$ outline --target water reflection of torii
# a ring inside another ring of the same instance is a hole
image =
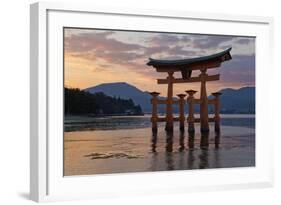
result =
[[[165,145],[166,153],[161,154],[161,150],[159,155],[157,151],[157,132],[152,132],[151,149],[152,154],[151,163],[151,170],[156,171],[161,170],[161,165],[163,161],[163,155],[165,158],[166,169],[171,170],[178,169],[176,170],[189,169],[193,169],[197,167],[202,169],[211,167],[216,168],[221,167],[220,161],[219,146],[220,133],[218,132],[215,133],[214,145],[213,154],[208,150],[209,146],[209,132],[201,133],[200,144],[200,150],[195,148],[195,132],[189,132],[187,136],[185,134],[185,132],[178,132],[179,136],[177,136],[179,140],[179,145],[176,156],[173,154],[174,146],[174,132],[166,132],[166,147]],[[187,148],[186,150],[185,145],[184,138],[188,137]],[[210,161],[209,155],[213,155],[212,161]]]
[[[150,92],[153,97],[151,101],[152,105],[152,115],[151,119],[152,123],[152,130],[157,132],[157,122],[166,122],[166,131],[173,131],[173,121],[180,121],[180,129],[184,131],[184,124],[185,118],[184,114],[185,94],[176,95],[180,98],[177,100],[173,100],[173,84],[178,83],[186,83],[201,82],[200,99],[196,99],[192,96],[197,92],[192,90],[188,90],[186,91],[189,96],[186,101],[189,105],[189,114],[187,119],[188,123],[188,131],[194,132],[194,123],[200,122],[201,128],[201,132],[209,132],[209,122],[215,122],[215,131],[220,131],[219,100],[220,92],[212,93],[215,99],[209,100],[208,98],[206,88],[206,82],[219,80],[220,74],[212,75],[207,75],[207,69],[220,67],[221,63],[232,58],[230,54],[231,48],[227,48],[229,49],[222,51],[222,52],[207,56],[194,58],[177,60],[159,60],[150,58],[147,65],[155,67],[157,72],[166,72],[169,76],[165,79],[158,79],[157,84],[168,84],[167,99],[162,101],[156,97],[161,93],[155,92]],[[157,104],[166,104],[166,117],[158,117],[157,112]],[[195,119],[193,115],[193,104],[197,103],[200,104],[200,119]],[[212,104],[215,105],[215,116],[212,120],[208,115],[208,104]],[[173,104],[179,104],[179,117],[173,117]],[[201,71],[200,75],[196,77],[192,77],[192,70],[199,70]],[[174,72],[181,72],[182,78],[174,78]]]

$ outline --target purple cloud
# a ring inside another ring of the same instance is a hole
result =
[[[82,33],[78,35],[77,34],[73,34],[68,37],[65,37],[65,48],[67,51],[74,52],[86,52],[90,51],[95,50],[100,52],[109,50],[122,52],[127,51],[133,51],[140,48],[141,46],[137,44],[124,43],[113,38],[109,38],[110,34],[111,35],[115,33],[112,31],[105,31],[107,32],[95,33]]]
[[[232,55],[232,60],[223,64],[220,71],[221,76],[221,80],[225,82],[231,82],[244,83],[246,82],[250,84],[255,84],[255,55],[248,56],[238,55],[234,55],[233,57]]]
[[[194,48],[207,49],[216,48],[220,46],[220,44],[231,41],[231,40],[235,38],[236,37],[230,36],[219,36],[209,35],[211,36],[207,36],[204,38],[194,38],[193,40],[193,44]],[[227,46],[230,47],[231,45]]]
[[[240,38],[242,39],[238,39],[236,42],[236,43],[241,44],[247,44],[251,42],[251,39],[247,38]]]

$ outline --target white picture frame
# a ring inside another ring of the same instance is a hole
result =
[[[271,92],[266,92],[272,88],[270,77],[274,72],[272,64],[273,36],[273,19],[269,17],[260,17],[173,11],[148,10],[117,8],[98,8],[94,5],[62,3],[44,3],[31,4],[30,26],[30,50],[31,80],[30,89],[31,93],[30,100],[31,104],[30,164],[30,198],[35,201],[45,201],[122,196],[211,190],[259,187],[267,187],[273,185],[273,134],[269,124],[272,119]],[[63,75],[62,66],[62,37],[61,33],[64,26],[81,27],[92,27],[103,24],[103,28],[118,28],[136,30],[174,31],[194,33],[248,35],[257,37],[256,50],[256,166],[252,168],[237,168],[164,172],[120,174],[70,177],[63,177],[62,170],[63,165],[62,142],[62,100],[63,89],[61,81]]]

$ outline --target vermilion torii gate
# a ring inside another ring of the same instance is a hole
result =
[[[155,67],[157,72],[166,72],[169,76],[165,79],[157,79],[158,84],[168,84],[167,95],[167,100],[160,100],[156,97],[161,93],[153,92],[150,94],[153,96],[152,101],[152,130],[157,131],[157,122],[166,122],[166,130],[169,131],[173,130],[173,121],[180,121],[180,129],[184,130],[184,123],[185,119],[184,114],[185,94],[178,94],[179,99],[175,100],[173,97],[173,84],[178,83],[186,83],[201,82],[200,97],[199,99],[195,99],[193,95],[198,91],[188,90],[185,92],[189,95],[186,102],[189,104],[189,114],[187,118],[188,124],[188,131],[193,132],[194,130],[194,123],[200,122],[201,128],[201,132],[209,132],[209,121],[214,121],[216,131],[220,130],[219,101],[220,93],[213,93],[214,99],[208,101],[208,97],[206,89],[206,82],[219,80],[220,74],[212,75],[207,75],[207,69],[220,67],[221,63],[232,58],[230,54],[231,48],[229,48],[221,52],[207,56],[187,59],[175,60],[159,60],[150,58],[147,65]],[[157,104],[166,104],[166,117],[162,118],[158,117],[157,112]],[[200,104],[200,118],[195,120],[194,116],[193,105],[197,103]],[[213,119],[209,119],[208,108],[208,104],[214,104],[215,110],[215,116]],[[173,115],[173,104],[179,104],[179,117],[175,118]],[[200,70],[200,75],[196,77],[192,77],[192,70]],[[176,78],[172,75],[176,72],[181,72],[181,78]]]

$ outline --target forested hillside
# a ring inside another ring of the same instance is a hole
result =
[[[96,93],[92,94],[88,92],[75,88],[65,88],[64,96],[65,110],[65,115],[112,115],[116,114],[137,115],[142,115],[142,110],[139,105],[135,105],[132,99],[124,99],[113,97],[108,96],[101,92]]]

